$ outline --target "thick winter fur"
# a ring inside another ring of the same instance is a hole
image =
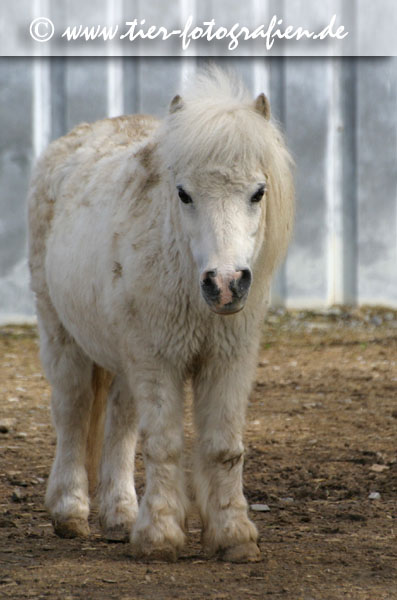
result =
[[[52,411],[57,434],[57,448],[45,498],[57,533],[64,536],[88,535],[89,499],[87,469],[87,439],[90,454],[95,455],[95,432],[90,419],[100,425],[101,402],[95,404],[94,392],[109,388],[98,489],[101,525],[108,538],[130,534],[135,556],[175,558],[185,541],[188,502],[182,466],[184,381],[190,377],[193,385],[197,442],[194,476],[197,501],[203,524],[202,541],[209,552],[230,560],[257,560],[257,530],[247,517],[247,504],[242,492],[243,434],[246,405],[254,375],[261,327],[266,310],[271,276],[286,250],[293,222],[293,193],[290,158],[277,126],[271,121],[268,101],[261,96],[255,103],[240,83],[216,68],[199,74],[194,84],[172,102],[169,115],[161,122],[149,116],[135,115],[81,125],[49,146],[37,165],[32,182],[29,203],[30,237],[30,265],[37,306],[43,367],[52,387]],[[200,291],[204,276],[215,272],[222,297],[230,297],[230,284],[248,271],[252,274],[252,285],[233,315],[217,314],[218,306],[209,306]],[[133,479],[135,445],[139,431],[146,467],[146,490],[138,508]],[[258,186],[267,187],[261,202],[251,202]],[[176,186],[182,186],[193,202],[182,203]]]

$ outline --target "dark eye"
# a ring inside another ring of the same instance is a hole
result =
[[[181,201],[185,204],[190,204],[193,202],[192,199],[188,193],[186,193],[182,186],[177,186],[178,192],[179,197]]]
[[[261,186],[251,197],[251,201],[252,203],[256,203],[260,202],[264,195],[265,191],[265,186]]]

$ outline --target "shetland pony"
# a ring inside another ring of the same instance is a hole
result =
[[[101,528],[109,539],[129,536],[135,557],[175,560],[185,541],[188,500],[182,464],[184,383],[191,380],[197,438],[193,472],[195,496],[202,520],[202,542],[208,553],[229,561],[253,561],[259,558],[256,528],[248,517],[242,486],[244,420],[247,402],[255,372],[259,342],[273,272],[286,251],[293,223],[293,189],[290,158],[277,125],[271,120],[269,104],[263,93],[254,101],[239,81],[217,68],[201,71],[182,97],[176,95],[163,122],[146,115],[124,116],[81,125],[51,144],[39,161],[32,179],[29,202],[31,282],[36,301],[43,369],[52,387],[52,413],[57,435],[56,455],[48,482],[46,501],[56,534],[65,537],[88,536],[89,480],[94,481],[97,462],[99,474],[98,494]],[[146,470],[146,489],[139,506],[134,486],[134,451],[139,433]]]

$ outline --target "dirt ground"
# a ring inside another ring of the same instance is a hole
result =
[[[266,504],[266,511],[249,510],[260,534],[263,562],[237,565],[208,560],[201,551],[199,521],[191,516],[188,545],[176,564],[135,563],[128,553],[128,544],[105,542],[101,537],[93,509],[90,537],[84,540],[62,540],[55,537],[42,502],[54,451],[55,437],[50,421],[48,385],[42,375],[37,354],[36,329],[14,325],[0,328],[0,598],[100,599],[208,599],[216,600],[269,598],[291,600],[372,600],[397,599],[397,312],[385,310],[336,308],[322,313],[287,313],[273,310],[267,320],[257,375],[248,410],[244,486],[249,505]],[[137,485],[140,496],[145,483],[140,455],[137,461]],[[188,426],[187,437],[193,436]]]

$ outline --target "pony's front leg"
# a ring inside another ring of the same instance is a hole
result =
[[[141,437],[141,446],[146,468],[146,489],[139,508],[138,517],[131,535],[132,552],[136,558],[175,560],[185,541],[185,525],[188,500],[186,495],[182,462],[183,442],[183,383],[179,375],[168,366],[155,363],[149,366],[146,361],[145,366],[135,365],[130,381],[136,403],[139,420],[139,430]]]
[[[251,383],[252,367],[238,360],[229,362],[225,359],[209,361],[201,369],[194,380],[195,408],[195,418],[198,435],[198,444],[194,472],[196,497],[202,520],[202,544],[210,555],[217,555],[220,559],[236,562],[257,561],[260,556],[257,540],[257,531],[247,514],[247,503],[244,497],[242,486],[243,454],[244,449],[242,439],[245,417],[246,405]]]

